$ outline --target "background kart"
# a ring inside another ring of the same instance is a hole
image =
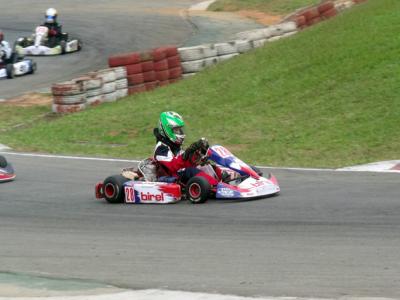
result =
[[[0,183],[14,180],[16,176],[14,170],[12,166],[6,159],[4,156],[0,155]]]
[[[52,42],[48,35],[48,28],[45,26],[38,26],[35,31],[32,37],[23,37],[18,39],[16,43],[16,50],[19,54],[24,55],[44,56],[64,54],[79,51],[81,50],[81,43],[78,39],[68,40],[68,33],[63,33],[61,38],[57,39]]]
[[[16,76],[20,76],[28,74],[33,74],[36,72],[37,68],[37,64],[31,59],[27,59],[20,55],[14,51],[11,58],[4,64],[5,63],[0,63],[0,78],[6,78],[11,79],[15,77]]]
[[[220,179],[217,185],[211,186],[209,182],[203,177],[199,176],[192,177],[186,184],[179,182],[172,182],[171,177],[163,177],[157,176],[157,166],[151,159],[147,159],[141,162],[136,172],[138,176],[135,180],[131,180],[121,175],[117,175],[111,176],[96,185],[95,190],[96,198],[101,199],[105,198],[110,203],[147,203],[162,204],[175,203],[185,198],[193,203],[205,203],[209,198],[222,199],[246,199],[261,198],[277,194],[281,191],[276,178],[270,173],[265,178],[257,168],[248,165],[236,157],[224,147],[219,145],[214,145],[207,150],[206,156],[200,159],[201,163],[198,168],[217,179],[213,166],[215,164],[230,174],[230,179],[222,181]]]

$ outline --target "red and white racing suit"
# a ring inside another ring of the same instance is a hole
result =
[[[218,182],[218,180],[204,172],[198,169],[194,163],[188,160],[184,160],[183,155],[184,151],[182,150],[180,145],[175,144],[171,142],[159,134],[158,129],[154,129],[154,134],[157,140],[154,152],[154,157],[155,161],[159,163],[168,176],[180,181],[183,183],[187,183],[188,180],[194,176],[200,176],[206,178],[208,182],[212,185],[216,185]]]

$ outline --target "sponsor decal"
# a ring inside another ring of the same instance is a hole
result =
[[[152,201],[163,202],[164,200],[164,195],[163,193],[159,194],[153,194],[149,192],[145,193],[141,192],[140,195],[141,202],[142,201]]]
[[[217,189],[217,195],[220,197],[231,198],[235,196],[235,191],[234,191],[230,189],[225,187],[222,187]]]

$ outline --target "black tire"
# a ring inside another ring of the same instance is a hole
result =
[[[60,43],[61,49],[61,53],[62,55],[66,54],[66,48],[67,44],[65,40],[61,40]]]
[[[191,203],[196,204],[205,203],[208,199],[211,189],[210,183],[203,177],[195,176],[190,179],[187,184],[185,189],[185,193],[186,197]]]
[[[8,164],[8,163],[5,157],[0,155],[0,168],[6,168]]]
[[[13,79],[15,76],[14,65],[12,64],[7,64],[6,67],[7,78],[9,79]]]
[[[260,176],[263,176],[263,172],[258,168],[254,166],[251,166],[251,167],[253,170],[254,171]]]
[[[81,51],[82,47],[82,44],[80,40],[78,38],[78,42],[77,51]]]
[[[130,180],[120,175],[114,175],[105,179],[103,183],[103,190],[106,201],[110,203],[123,203],[124,201],[124,191],[123,184]]]
[[[37,63],[33,61],[31,61],[31,66],[29,71],[28,74],[34,74],[36,72],[37,68]]]

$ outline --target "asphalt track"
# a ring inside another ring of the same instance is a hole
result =
[[[33,31],[35,27],[43,22],[45,10],[49,7],[56,7],[59,12],[59,21],[63,26],[63,30],[70,33],[70,38],[79,38],[83,43],[83,50],[78,53],[52,57],[34,57],[38,64],[38,72],[34,75],[20,77],[12,80],[0,79],[0,97],[5,99],[32,91],[46,91],[52,83],[70,79],[94,70],[106,67],[108,55],[147,49],[164,45],[192,45],[201,43],[222,41],[231,34],[260,26],[255,23],[246,19],[223,17],[214,18],[206,16],[194,16],[190,19],[187,14],[187,9],[192,5],[199,2],[195,0],[170,0],[166,1],[158,0],[149,1],[137,0],[91,0],[87,1],[69,0],[60,0],[56,1],[40,0],[36,1],[28,0],[0,0],[0,28],[6,33],[6,39],[12,44],[19,36],[29,36]]]
[[[256,201],[238,202],[219,202],[212,200],[203,205],[194,205],[184,202],[167,206],[147,205],[111,205],[95,199],[93,188],[96,182],[130,164],[126,162],[24,156],[7,154],[7,158],[13,162],[18,176],[16,181],[0,185],[0,271],[45,275],[58,278],[77,278],[94,280],[126,288],[139,289],[153,288],[250,296],[340,297],[345,296],[400,298],[400,187],[398,174],[321,171],[274,170],[283,191],[279,196]]]

